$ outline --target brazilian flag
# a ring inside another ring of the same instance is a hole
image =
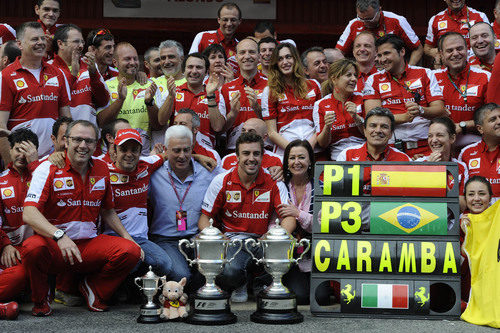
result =
[[[421,235],[447,235],[447,207],[446,203],[412,203],[390,202],[372,202],[370,209],[370,234],[414,234]]]

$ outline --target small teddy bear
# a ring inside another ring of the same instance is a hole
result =
[[[186,306],[188,299],[188,295],[182,291],[188,280],[184,277],[179,282],[173,281],[168,281],[167,283],[165,277],[161,277],[164,283],[162,293],[159,297],[159,301],[163,304],[163,313],[159,316],[163,319],[172,320],[172,319],[183,318],[187,316]]]

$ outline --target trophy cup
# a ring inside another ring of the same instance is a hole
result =
[[[245,243],[245,247],[257,263],[263,263],[266,271],[272,276],[273,280],[272,284],[257,295],[257,311],[251,315],[251,321],[259,323],[272,324],[291,324],[303,322],[303,316],[297,310],[296,298],[294,293],[289,291],[282,283],[282,276],[287,273],[293,263],[297,263],[308,251],[310,247],[310,243],[308,239],[302,239],[298,244],[295,238],[279,225],[278,218],[275,225],[263,236],[257,242],[253,239],[247,239]],[[255,247],[260,245],[263,250],[263,259],[257,259],[250,250],[249,246]],[[293,259],[293,249],[299,245],[307,246],[304,251],[298,259]]]
[[[232,241],[222,234],[220,230],[212,226],[214,220],[210,219],[210,226],[202,230],[192,243],[185,239],[179,241],[179,250],[183,254],[190,265],[197,264],[199,271],[206,277],[206,284],[196,292],[190,303],[190,312],[185,322],[198,325],[223,325],[237,322],[236,316],[231,312],[228,300],[230,296],[227,292],[222,291],[215,283],[215,277],[223,271],[224,264],[233,260],[236,255],[241,251],[243,243],[240,239]],[[196,259],[190,260],[182,248],[184,244],[187,246],[195,249]],[[239,243],[239,247],[232,258],[226,259],[227,246],[233,246]]]
[[[166,280],[157,276],[154,273],[151,266],[149,266],[149,270],[143,277],[139,277],[135,278],[134,282],[143,292],[147,299],[147,303],[141,306],[141,313],[137,320],[138,323],[152,324],[161,322],[160,316],[161,312],[161,307],[153,302],[153,298],[156,294],[158,290],[162,287]],[[138,281],[142,281],[142,286],[138,284]],[[159,285],[160,278],[163,282]]]

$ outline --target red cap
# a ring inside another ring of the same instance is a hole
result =
[[[138,142],[138,143],[142,145],[142,142],[141,137],[139,133],[136,129],[122,129],[117,132],[114,143],[115,145],[119,146],[128,140],[134,140]]]

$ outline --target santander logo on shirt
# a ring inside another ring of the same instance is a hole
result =
[[[27,95],[25,99],[23,96],[21,96],[19,100],[19,104],[30,103],[34,102],[47,101],[57,101],[59,96],[58,96],[53,93],[49,94],[51,95],[40,94],[42,95],[34,95],[36,96],[31,95]]]

